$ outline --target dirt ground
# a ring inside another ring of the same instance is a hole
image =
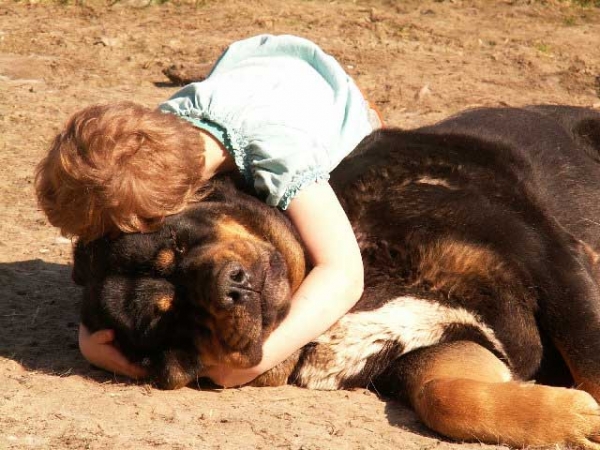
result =
[[[466,108],[481,105],[519,105],[535,103],[564,103],[600,108],[600,8],[583,2],[439,0],[435,1],[206,0],[184,3],[147,4],[147,0],[113,1],[112,5],[87,2],[0,2],[0,294],[0,449],[8,449],[340,449],[496,449],[505,447],[450,443],[421,426],[406,405],[381,399],[366,390],[347,392],[315,392],[292,387],[211,391],[188,388],[166,393],[95,370],[78,355],[76,336],[80,290],[70,282],[70,241],[60,238],[37,208],[32,190],[33,171],[53,136],[72,112],[88,104],[129,99],[151,106],[171,95],[176,89],[161,72],[173,63],[187,64],[213,61],[230,41],[258,33],[292,33],[311,38],[340,60],[391,126],[412,127],[435,121]]]

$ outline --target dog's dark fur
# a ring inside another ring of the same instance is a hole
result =
[[[352,311],[330,330],[276,370],[257,379],[256,384],[294,383],[311,388],[332,389],[374,385],[382,394],[407,396],[425,423],[449,437],[523,445],[570,443],[596,449],[592,434],[600,432],[600,417],[596,403],[585,392],[540,386],[531,389],[518,382],[557,374],[566,367],[578,386],[600,400],[600,114],[579,107],[537,106],[524,109],[483,109],[470,111],[435,125],[411,131],[384,130],[373,133],[333,172],[331,181],[353,225],[366,267],[364,295]],[[203,365],[219,361],[246,368],[260,361],[262,342],[287,313],[290,297],[306,272],[303,250],[283,215],[235,189],[231,181],[213,181],[211,197],[177,216],[170,217],[161,232],[144,235],[126,235],[113,241],[101,240],[75,248],[74,280],[85,286],[82,320],[89,329],[114,328],[125,355],[147,366],[160,387],[182,387],[201,374]],[[545,423],[543,430],[535,432],[536,422]]]

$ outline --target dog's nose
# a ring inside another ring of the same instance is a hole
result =
[[[222,307],[228,308],[247,301],[256,293],[252,289],[251,277],[247,270],[238,262],[233,261],[228,263],[220,270],[218,278],[218,300]]]

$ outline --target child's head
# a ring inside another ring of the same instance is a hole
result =
[[[131,103],[90,106],[71,117],[63,130],[54,140],[47,155],[38,165],[36,173],[36,191],[39,203],[51,224],[59,228],[64,236],[77,236],[86,241],[120,232],[151,231],[157,228],[166,216],[181,211],[194,197],[197,190],[203,183],[201,176],[204,163],[204,146],[197,128],[176,116]]]

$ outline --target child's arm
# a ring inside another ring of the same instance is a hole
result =
[[[290,313],[268,338],[263,347],[263,359],[257,366],[247,369],[232,369],[226,366],[214,366],[207,369],[207,374],[215,383],[225,386],[235,386],[247,383],[284,360],[295,351],[323,333],[350,309],[358,300],[362,294],[364,279],[364,271],[360,251],[350,223],[335,194],[327,182],[319,182],[305,188],[292,201],[287,211],[307,249],[314,267],[293,297]]]

